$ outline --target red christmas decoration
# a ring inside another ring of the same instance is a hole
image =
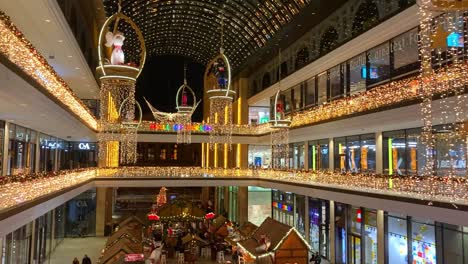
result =
[[[160,219],[160,218],[157,214],[151,213],[152,214],[148,214],[148,220],[153,221],[159,221]]]
[[[211,213],[207,213],[205,216],[205,219],[209,220],[214,219],[215,215],[214,213],[210,212]]]

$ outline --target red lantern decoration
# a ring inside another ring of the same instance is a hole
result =
[[[210,220],[214,218],[215,216],[216,215],[212,212],[209,212],[211,213],[207,213],[205,216],[205,219]]]
[[[148,214],[148,220],[153,221],[159,221],[160,219],[160,218],[157,214],[151,213],[152,214]]]

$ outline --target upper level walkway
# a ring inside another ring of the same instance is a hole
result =
[[[4,178],[0,190],[0,235],[8,233],[91,188],[98,187],[147,187],[222,186],[256,186],[293,192],[298,194],[360,206],[433,219],[437,221],[459,225],[465,225],[468,218],[468,181],[462,178],[420,177],[394,177],[360,174],[344,174],[332,172],[316,172],[242,169],[214,169],[194,167],[123,167],[119,168],[90,169],[74,171],[65,171],[51,175],[12,176]]]

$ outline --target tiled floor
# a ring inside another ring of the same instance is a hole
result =
[[[100,255],[101,250],[104,248],[107,237],[91,237],[87,238],[68,238],[63,241],[56,249],[52,255],[49,264],[57,264],[72,263],[74,257],[78,257],[80,264],[85,253],[92,259],[92,263],[96,263]]]

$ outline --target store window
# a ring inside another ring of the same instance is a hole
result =
[[[259,124],[268,123],[269,121],[270,112],[268,107],[249,107],[249,124],[256,125],[254,124]]]
[[[367,74],[366,61],[366,56],[363,52],[363,54],[357,56],[348,61],[349,71],[350,94],[352,95],[366,90],[366,78]]]
[[[375,139],[375,135],[373,134],[369,134],[367,135],[361,135],[360,138],[360,171],[363,172],[375,172],[376,166],[376,154]]]
[[[397,37],[392,40],[391,44],[393,55],[393,75],[396,76],[410,72],[413,72],[419,69],[419,63],[418,30],[419,29],[415,28]]]
[[[238,210],[238,187],[236,186],[229,186],[229,202],[228,215],[228,219],[233,222],[237,222]]]
[[[294,226],[299,233],[304,237],[306,236],[305,233],[305,212],[306,214],[305,201],[306,197],[302,195],[295,195],[295,222]]]
[[[398,264],[408,264],[408,239],[407,232],[408,234],[407,218],[405,215],[401,215],[397,214],[389,213],[387,217],[388,234],[387,235],[387,252],[388,258],[387,263]]]
[[[330,90],[328,94],[329,96],[329,101],[331,101],[339,98],[343,96],[344,92],[344,88],[342,76],[342,67],[341,65],[337,65],[329,70],[329,81],[330,83],[329,88]]]
[[[389,43],[385,43],[378,46],[368,51],[368,66],[366,71],[367,83],[368,86],[384,81],[390,78],[390,54]]]
[[[464,245],[463,236],[468,235],[463,233],[463,227],[447,224],[440,224],[442,231],[442,239],[443,263],[464,264],[464,251],[465,251],[464,247],[468,248],[468,245]]]
[[[347,260],[347,230],[346,226],[347,220],[346,221],[347,215],[347,209],[345,204],[335,203],[335,220],[334,218],[335,224],[335,263],[340,264],[344,264],[348,263]]]
[[[294,209],[294,194],[289,192],[284,192],[276,190],[273,190],[273,199],[272,204],[273,218],[278,221],[284,224],[291,226],[295,226],[294,215],[295,210]]]
[[[248,148],[248,157],[249,167],[266,168],[270,168],[271,166],[272,153],[271,146],[259,145],[249,145]]]
[[[300,110],[303,108],[302,91],[302,84],[299,84],[292,88],[292,100],[293,110],[296,111]]]
[[[340,138],[335,138],[334,141],[334,156],[335,154],[334,161],[334,166],[335,170],[339,170],[344,173],[347,169],[346,162],[346,154],[347,150],[346,145],[346,140],[345,136]]]
[[[327,101],[328,80],[328,77],[327,72],[323,72],[317,76],[318,95],[318,104],[321,104]]]
[[[40,134],[40,168],[39,166],[40,171],[44,171],[49,172],[54,170],[55,166],[55,153],[57,148],[61,146],[58,145],[57,139],[44,134]]]
[[[347,146],[347,150],[346,154],[347,158],[346,160],[346,164],[348,171],[356,173],[359,172],[360,168],[360,162],[361,152],[359,136],[353,136],[351,137],[346,137]]]
[[[28,223],[28,224],[21,227],[13,232],[9,234],[5,237],[4,257],[5,263],[26,264],[30,263],[30,251],[32,235],[32,223]]]
[[[452,132],[454,128],[450,125],[445,125],[441,126],[434,126],[435,149],[434,156],[435,154],[436,167],[436,171],[438,176],[459,176],[464,177],[467,175],[466,164],[466,144],[464,136],[453,136]]]
[[[413,175],[417,174],[419,169],[422,168],[422,153],[424,153],[424,146],[418,143],[420,135],[420,129],[409,129],[407,130],[402,130],[386,132],[383,133],[383,157],[384,173],[390,175]]]
[[[309,242],[311,246],[312,252],[319,252],[322,257],[329,260],[329,202],[324,200],[309,198],[309,222],[310,220],[309,229]]]
[[[280,94],[281,102],[283,102],[284,106],[284,109],[285,113],[290,113],[292,110],[292,104],[291,91],[289,88],[289,90],[281,92]]]
[[[322,140],[314,141],[310,141],[309,144],[309,169],[314,170],[324,170],[329,169],[329,141],[328,139],[324,139]]]
[[[436,248],[435,231],[434,222],[428,220],[413,218],[411,222],[412,236],[412,258],[414,263],[437,263],[436,256]]]
[[[350,255],[349,256],[349,263],[354,264],[360,264],[362,257],[362,250],[361,245],[362,247],[361,231],[363,219],[363,215],[362,208],[358,207],[351,207],[349,215],[349,230],[348,234]]]
[[[291,162],[290,167],[296,169],[303,169],[304,167],[304,144],[302,143],[293,143],[295,144],[291,144],[290,149],[292,155],[290,155],[291,159]]]
[[[9,149],[8,156],[7,175],[15,175],[25,173],[29,173],[34,172],[35,165],[36,133],[28,129],[14,124],[10,124],[10,137],[8,149]]]
[[[316,96],[317,96],[316,89],[316,79],[315,77],[311,77],[313,78],[307,80],[305,83],[305,105],[306,107],[315,105],[317,103]]]
[[[365,254],[364,259],[365,263],[373,264],[377,264],[377,215],[376,210],[365,209],[365,214],[364,218],[365,222],[364,229],[364,246],[365,248],[364,252]]]

